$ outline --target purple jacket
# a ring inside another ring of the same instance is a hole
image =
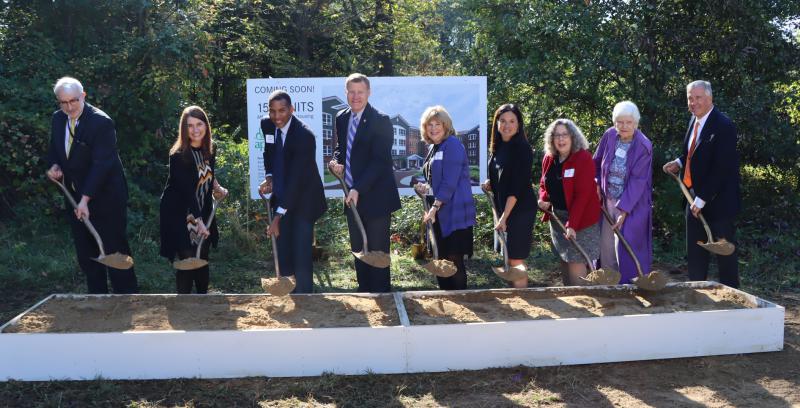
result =
[[[448,236],[454,231],[476,225],[476,210],[471,190],[471,186],[468,161],[465,148],[457,137],[452,136],[445,139],[441,144],[438,151],[432,159],[431,172],[431,185],[433,196],[443,203],[437,214],[437,222],[439,222],[443,238]]]
[[[641,265],[643,274],[649,273],[652,261],[652,145],[649,140],[638,128],[634,133],[632,145],[627,152],[626,159],[627,168],[623,192],[616,204],[617,208],[628,214],[621,230],[622,234],[631,246]],[[604,195],[608,198],[608,190],[607,181],[611,165],[614,159],[618,134],[617,130],[612,127],[607,130],[599,143],[593,159],[598,177],[598,183]],[[622,283],[630,283],[631,279],[639,275],[634,262],[623,246],[619,245],[617,249]]]

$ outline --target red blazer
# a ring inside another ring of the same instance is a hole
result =
[[[562,181],[569,218],[565,225],[578,231],[593,225],[599,221],[601,215],[600,202],[597,193],[597,185],[595,181],[595,169],[591,154],[586,150],[579,150],[569,156],[563,164]],[[548,194],[545,181],[547,172],[554,161],[554,156],[546,155],[542,163],[542,175],[540,180],[539,199],[543,201],[551,201]],[[545,213],[543,218],[544,222],[549,220],[549,216]],[[567,178],[566,174],[572,169],[572,176]]]

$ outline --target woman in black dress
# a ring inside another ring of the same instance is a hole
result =
[[[220,199],[227,194],[227,190],[220,186],[215,177],[215,151],[208,119],[206,114],[199,106],[190,106],[184,109],[180,119],[178,137],[170,150],[169,163],[169,177],[161,197],[160,214],[161,255],[172,261],[176,258],[183,259],[195,256],[198,244],[201,238],[205,238],[201,251],[201,258],[208,261],[209,247],[212,243],[216,247],[218,236],[216,221],[209,225],[205,225],[212,212],[212,195]],[[176,270],[177,294],[190,294],[194,284],[197,293],[207,293],[209,281],[209,269],[207,265],[193,270]]]
[[[495,230],[507,233],[507,246],[510,267],[521,265],[530,253],[533,225],[535,221],[537,207],[532,185],[533,151],[525,135],[522,113],[515,104],[504,104],[497,109],[493,119],[490,144],[490,154],[488,166],[489,180],[484,181],[483,188],[494,192],[495,206],[500,214]],[[525,277],[512,282],[513,288],[526,288],[529,280]]]

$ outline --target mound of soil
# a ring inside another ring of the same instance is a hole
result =
[[[392,295],[370,296],[342,295],[303,295],[279,297],[260,295],[200,295],[188,296],[166,295],[119,295],[103,297],[88,296],[70,297],[55,297],[22,317],[18,323],[5,329],[4,333],[111,332],[161,330],[228,330],[290,328],[366,327],[399,325],[399,319]]]

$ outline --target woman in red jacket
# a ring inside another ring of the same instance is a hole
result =
[[[592,156],[588,151],[588,143],[581,130],[570,119],[557,119],[549,125],[544,134],[544,147],[546,154],[543,160],[538,204],[541,209],[554,211],[567,227],[566,235],[546,213],[543,220],[550,221],[550,229],[553,249],[560,257],[563,282],[565,286],[586,284],[581,278],[587,275],[585,260],[568,240],[568,238],[576,239],[593,260],[599,259],[600,225],[600,206],[595,179],[595,170]]]

